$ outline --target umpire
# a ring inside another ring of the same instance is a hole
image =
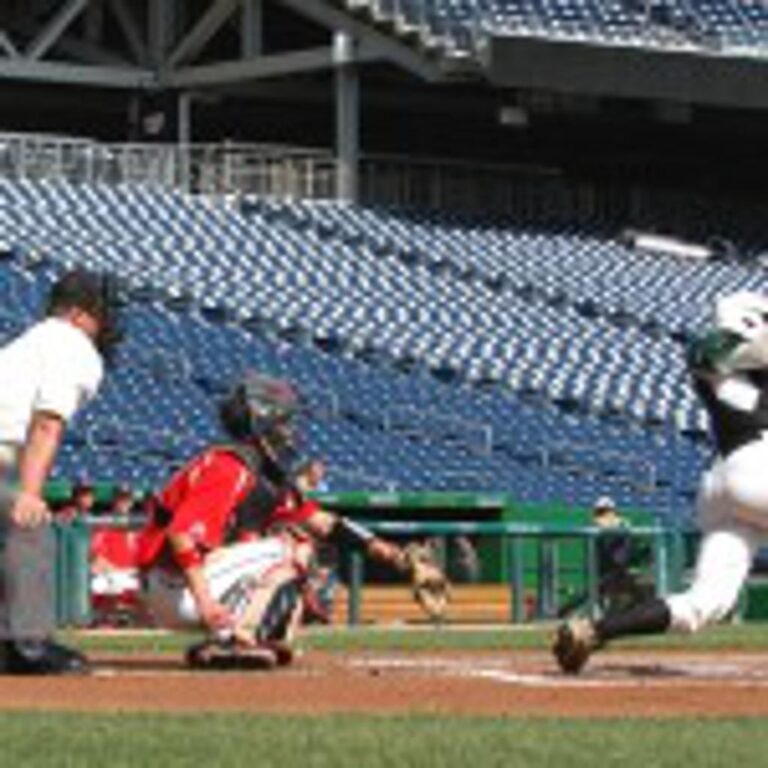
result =
[[[88,664],[83,655],[52,640],[55,622],[53,593],[55,551],[50,522],[50,512],[43,499],[43,491],[64,435],[66,424],[86,402],[95,396],[103,378],[104,364],[120,338],[115,286],[108,277],[77,269],[62,276],[52,287],[48,299],[46,316],[0,350],[0,526],[5,544],[0,571],[0,671],[9,674],[55,674],[87,672]]]

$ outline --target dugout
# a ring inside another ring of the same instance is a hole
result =
[[[328,508],[362,522],[457,523],[512,523],[556,529],[581,529],[592,524],[592,509],[553,503],[519,503],[507,494],[439,493],[373,493],[317,494],[316,498]],[[570,539],[559,534],[556,540],[545,536],[527,539],[522,542],[521,565],[526,592],[532,597],[541,589],[541,573],[554,567],[558,573],[558,602],[562,604],[585,589],[585,562],[586,552],[584,541],[576,537]],[[472,541],[476,548],[479,564],[478,582],[503,584],[508,582],[512,565],[510,550],[503,536],[496,535],[472,535]],[[631,528],[652,526],[655,520],[649,511],[631,509],[620,512]],[[367,580],[375,582],[389,581],[393,576],[369,564],[366,570]],[[443,554],[450,575],[451,540],[446,536]],[[652,559],[639,556],[638,561]]]
[[[507,518],[512,501],[507,494],[478,493],[415,492],[350,492],[318,494],[314,496],[324,507],[362,522],[380,521],[401,522],[504,522]],[[506,578],[506,561],[503,543],[498,537],[472,536],[472,543],[477,554],[479,570],[474,580],[482,582],[503,582]],[[374,565],[368,568],[368,578],[373,581],[389,581],[393,576]],[[446,539],[441,553],[449,570],[451,558],[455,555],[455,540]],[[405,540],[421,537],[398,537]]]
[[[509,595],[509,609],[503,615],[518,621],[533,618],[552,618],[558,607],[581,594],[590,597],[590,580],[595,580],[589,553],[591,510],[555,504],[521,504],[505,494],[439,493],[357,493],[315,494],[316,498],[327,508],[374,525],[383,535],[402,541],[431,538],[438,542],[449,542],[458,535],[470,536],[476,547],[480,569],[475,580],[486,591],[496,584],[494,594]],[[99,514],[88,519],[56,525],[57,553],[56,581],[58,618],[62,625],[85,625],[90,619],[88,563],[90,529],[99,519]],[[390,571],[366,562],[364,583],[386,585],[397,579]],[[52,503],[68,498],[72,490],[68,482],[49,485],[48,500]],[[636,529],[652,527],[652,517],[648,512],[630,511],[624,514]],[[362,586],[362,576],[354,577],[351,558],[338,563],[343,581]],[[114,491],[113,484],[96,484],[97,499],[103,505],[108,505]],[[664,589],[677,584],[679,574],[671,573],[663,585]],[[437,551],[450,557],[450,545],[442,544]],[[359,591],[354,611],[359,614]],[[670,562],[679,560],[673,553]]]

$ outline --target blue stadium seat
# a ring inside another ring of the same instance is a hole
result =
[[[686,510],[705,452],[697,438],[706,424],[687,387],[678,332],[690,332],[700,324],[713,296],[722,290],[759,285],[753,271],[739,265],[694,265],[640,255],[597,231],[472,222],[331,204],[256,202],[239,209],[183,195],[132,188],[6,181],[0,184],[0,237],[13,255],[0,263],[1,330],[10,335],[35,313],[56,269],[78,263],[120,274],[134,297],[129,313],[129,341],[103,394],[75,425],[56,471],[64,477],[85,464],[93,474],[158,482],[196,449],[217,437],[214,400],[247,368],[263,368],[292,378],[306,394],[313,418],[307,425],[307,450],[328,458],[333,487],[508,490],[522,500],[562,499],[587,506],[600,491],[614,495],[623,503],[676,514]],[[659,333],[645,333],[643,323],[656,322]]]

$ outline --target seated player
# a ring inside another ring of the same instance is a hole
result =
[[[354,522],[323,510],[314,502],[305,500],[293,484],[291,472],[295,450],[293,420],[299,405],[298,395],[288,382],[250,373],[220,406],[221,424],[232,442],[208,448],[179,470],[160,494],[151,520],[139,535],[138,561],[144,575],[148,605],[160,625],[170,627],[205,627],[207,639],[190,650],[188,660],[195,665],[255,661],[269,666],[291,661],[293,641],[303,607],[301,591],[311,565],[316,537],[344,547],[356,547],[412,578],[418,595],[437,611],[442,605],[445,591],[444,576],[434,564],[424,562],[416,553],[382,540]],[[254,536],[244,541],[236,541],[239,529],[248,529]]]
[[[83,475],[78,478],[73,488],[71,500],[56,512],[56,520],[59,524],[72,523],[78,520],[82,520],[93,514],[96,503],[95,491],[94,484],[87,476]]]
[[[137,533],[125,527],[108,524],[93,529],[91,540],[91,588],[92,602],[97,624],[125,623],[137,615],[137,600],[140,589],[140,581],[136,561]],[[128,518],[134,508],[134,496],[128,485],[119,485],[115,491],[112,506],[108,513],[111,518]]]
[[[746,292],[725,297],[716,304],[714,328],[691,344],[688,360],[694,386],[708,413],[718,455],[701,480],[697,514],[703,534],[692,584],[687,590],[667,597],[641,601],[622,611],[606,615],[597,622],[578,618],[559,626],[552,652],[564,672],[578,674],[592,654],[614,639],[637,635],[664,633],[670,631],[693,633],[726,617],[732,611],[748,575],[755,552],[768,538],[768,333],[768,298]]]

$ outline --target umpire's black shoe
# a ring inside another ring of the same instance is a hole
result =
[[[0,669],[3,673],[11,675],[82,675],[90,672],[90,666],[86,657],[77,651],[50,640],[9,640],[2,643],[0,655],[2,662]]]

